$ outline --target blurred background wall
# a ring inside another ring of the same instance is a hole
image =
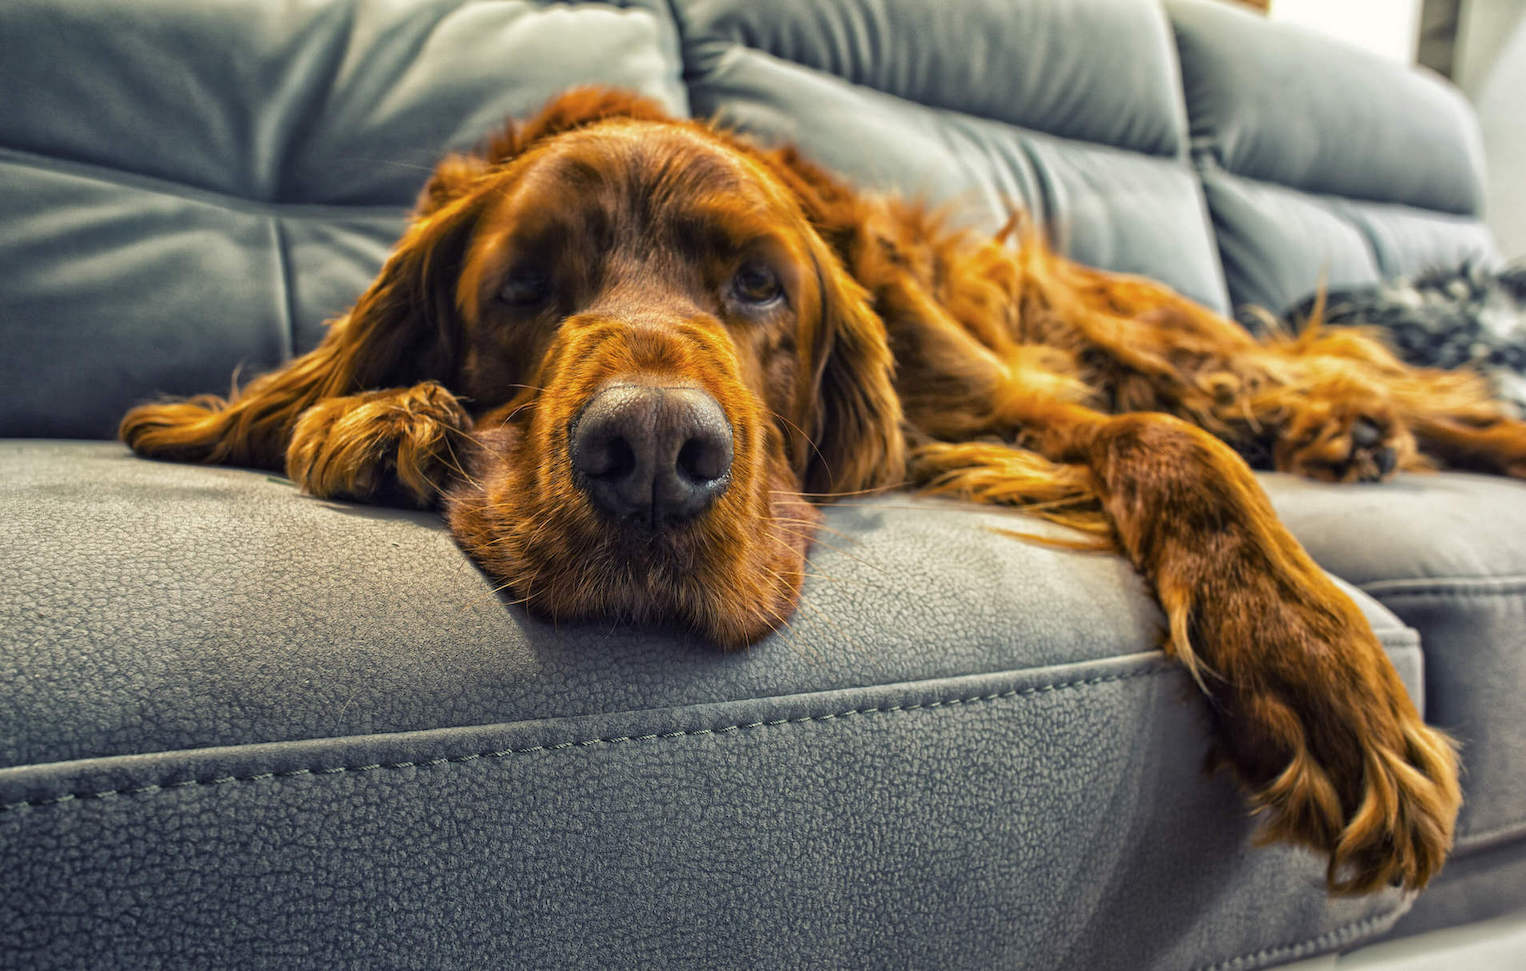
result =
[[[1487,204],[1489,221],[1498,238],[1503,253],[1509,258],[1526,258],[1526,0],[1444,0],[1459,9],[1449,74],[1469,97],[1479,112],[1489,167]]]
[[[1387,57],[1406,62],[1414,62],[1421,21],[1422,0],[1271,0],[1268,12],[1270,19],[1300,24],[1340,37],[1349,42]]]

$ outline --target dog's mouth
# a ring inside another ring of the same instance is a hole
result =
[[[725,648],[745,647],[787,624],[799,601],[807,554],[820,513],[802,497],[777,430],[761,421],[758,410],[721,402],[704,388],[668,380],[619,380],[606,382],[573,407],[557,409],[554,397],[537,402],[527,422],[481,423],[467,475],[445,499],[454,538],[515,602],[538,614],[561,621],[619,622],[685,628]]]

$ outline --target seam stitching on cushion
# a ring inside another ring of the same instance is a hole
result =
[[[954,698],[906,705],[873,706],[815,715],[732,724],[720,727],[631,735],[603,736],[540,745],[484,751],[432,759],[284,770],[240,776],[227,776],[67,794],[0,805],[0,813],[59,805],[77,801],[154,793],[193,787],[205,787],[299,777],[371,772],[386,769],[425,768],[485,760],[500,760],[513,756],[587,747],[683,738],[739,734],[746,731],[794,724],[827,723],[855,716],[937,710],[1007,699],[1028,697],[1057,691],[1123,681],[1172,671],[1171,665],[1155,663],[1139,671]]]
[[[1345,943],[1368,931],[1396,919],[1408,909],[1413,898],[1405,898],[1394,910],[1352,922],[1312,938],[1294,944],[1267,948],[1221,961],[1212,965],[1200,966],[1196,971],[1234,971],[1234,969],[1247,968],[1270,959],[1305,956],[1312,950],[1319,950],[1334,944]]]
[[[1499,580],[1486,579],[1468,580],[1431,580],[1411,586],[1412,580],[1380,580],[1362,585],[1360,590],[1375,597],[1441,597],[1445,595],[1458,595],[1462,597],[1488,597],[1493,594],[1503,597],[1526,593],[1526,577],[1500,577]]]
[[[1375,589],[1361,587],[1363,591],[1379,599],[1415,596],[1451,596],[1466,597],[1517,596],[1526,592],[1526,582],[1495,585],[1475,584],[1440,585],[1409,588],[1400,587],[1386,588],[1379,586]]]
[[[172,198],[180,201],[215,207],[245,214],[294,218],[335,218],[350,216],[405,217],[409,211],[409,204],[362,204],[275,202],[253,199],[219,190],[197,186],[100,164],[50,156],[0,145],[0,161],[53,174],[61,174],[98,183]]]

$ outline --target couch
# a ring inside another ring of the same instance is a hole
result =
[[[1014,202],[1029,208],[1077,260],[1158,278],[1214,308],[1283,307],[1314,289],[1495,256],[1481,212],[1481,143],[1465,102],[1445,83],[1210,0],[864,0],[537,2],[510,0],[221,0],[7,0],[0,26],[0,526],[7,577],[0,585],[0,967],[950,967],[1248,969],[1526,910],[1526,484],[1449,472],[1339,488],[1268,474],[1262,481],[1285,521],[1363,608],[1425,714],[1463,741],[1466,797],[1454,859],[1424,893],[1328,898],[1320,858],[1288,846],[1257,847],[1244,799],[1228,776],[1205,774],[1206,703],[1160,651],[1161,617],[1146,585],[1120,558],[1052,549],[999,535],[1018,514],[903,494],[833,504],[799,612],[782,634],[730,655],[679,632],[546,623],[509,604],[453,545],[437,514],[314,500],[268,472],[141,461],[111,439],[122,411],[147,396],[214,391],[309,348],[377,271],[433,161],[576,82],[619,84],[770,139],[784,139],[860,182],[942,201],[969,224],[996,227]]]

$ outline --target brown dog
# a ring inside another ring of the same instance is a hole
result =
[[[1277,468],[1334,480],[1378,479],[1433,458],[1453,466],[1526,476],[1526,424],[1508,419],[1474,376],[1406,368],[1369,336],[1345,331],[1263,342],[1157,284],[1081,268],[1025,237],[1020,246],[949,229],[917,207],[856,191],[787,150],[762,150],[704,123],[670,119],[650,101],[589,88],[564,94],[530,122],[512,125],[479,155],[447,157],[426,187],[414,221],[373,285],[316,349],[233,395],[139,406],[123,419],[122,438],[145,456],[281,468],[314,496],[445,502],[460,545],[532,609],[551,616],[683,623],[727,647],[746,645],[781,625],[794,609],[818,513],[810,500],[905,483],[1033,509],[1126,554],[1153,586],[1170,621],[1168,647],[1210,696],[1228,756],[1268,820],[1266,833],[1329,853],[1328,884],[1337,893],[1426,884],[1448,852],[1460,799],[1452,742],[1423,723],[1364,618],[1277,520],[1239,450],[1270,455]]]

